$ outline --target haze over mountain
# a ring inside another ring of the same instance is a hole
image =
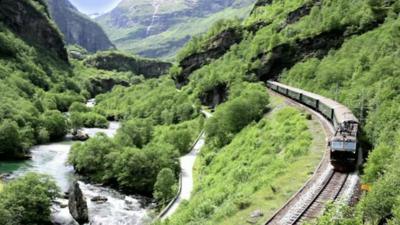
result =
[[[251,9],[255,0],[139,0],[123,0],[117,7],[110,12],[95,19],[105,30],[115,45],[120,49],[148,57],[170,57],[193,36],[205,32],[216,20],[227,18],[242,17],[246,16]]]
[[[68,44],[78,44],[86,49],[91,52],[95,52],[99,50],[104,50],[113,49],[114,46],[100,26],[94,22],[88,17],[80,12],[67,0],[47,0],[48,5],[51,16],[58,26],[60,30],[64,35],[65,42]]]

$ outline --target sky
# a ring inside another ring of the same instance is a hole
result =
[[[102,13],[107,12],[111,10],[117,6],[117,4],[122,0],[70,0],[71,3],[81,11],[81,12],[89,15],[97,13]]]

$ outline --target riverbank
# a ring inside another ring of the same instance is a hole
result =
[[[136,225],[143,224],[147,217],[147,211],[146,206],[142,204],[141,199],[126,195],[110,188],[95,185],[80,181],[81,187],[89,208],[89,219],[91,224],[107,224]],[[66,164],[68,155],[72,145],[77,142],[71,141],[68,135],[63,141],[42,145],[34,146],[31,150],[32,159],[24,161],[1,162],[2,173],[10,173],[11,178],[19,177],[28,172],[36,172],[51,175],[63,193],[67,192],[72,182],[76,178],[73,167]],[[64,199],[57,199],[57,204],[52,205],[52,221],[59,224],[76,225],[69,212],[68,207],[68,200]],[[120,125],[116,122],[111,122],[107,129],[91,128],[84,128],[83,131],[92,137],[101,132],[110,137],[114,136]],[[101,202],[93,202],[92,198],[100,196],[107,201]]]

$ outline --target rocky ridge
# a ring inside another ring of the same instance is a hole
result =
[[[54,53],[57,57],[66,62],[68,62],[68,56],[62,37],[50,19],[46,4],[39,0],[35,1],[31,0],[21,0],[17,1],[13,0],[0,0],[0,21],[25,41],[44,48],[49,51]]]
[[[95,52],[101,50],[115,49],[115,47],[109,39],[106,34],[100,26],[94,22],[88,17],[79,12],[68,0],[47,0],[48,6],[51,16],[54,20],[58,26],[60,30],[64,35],[65,42],[72,45],[76,44],[85,48],[90,52]]]

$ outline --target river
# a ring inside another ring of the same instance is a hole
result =
[[[88,204],[90,225],[140,225],[148,223],[150,220],[147,208],[142,203],[140,199],[133,196],[127,196],[112,189],[79,181],[80,186]],[[71,146],[74,142],[67,136],[64,141],[43,145],[34,146],[31,150],[32,159],[22,162],[0,162],[0,173],[4,172],[11,173],[11,178],[17,177],[29,172],[38,172],[52,176],[60,188],[62,192],[67,192],[74,178],[74,168],[66,163]],[[61,225],[75,225],[77,224],[69,213],[68,206],[68,200],[60,198],[56,202],[52,208],[52,221]],[[119,123],[115,122],[111,122],[108,129],[86,128],[83,130],[92,137],[101,131],[110,137],[114,135],[119,127]],[[92,202],[91,199],[98,196],[106,197],[107,201],[103,203]]]

